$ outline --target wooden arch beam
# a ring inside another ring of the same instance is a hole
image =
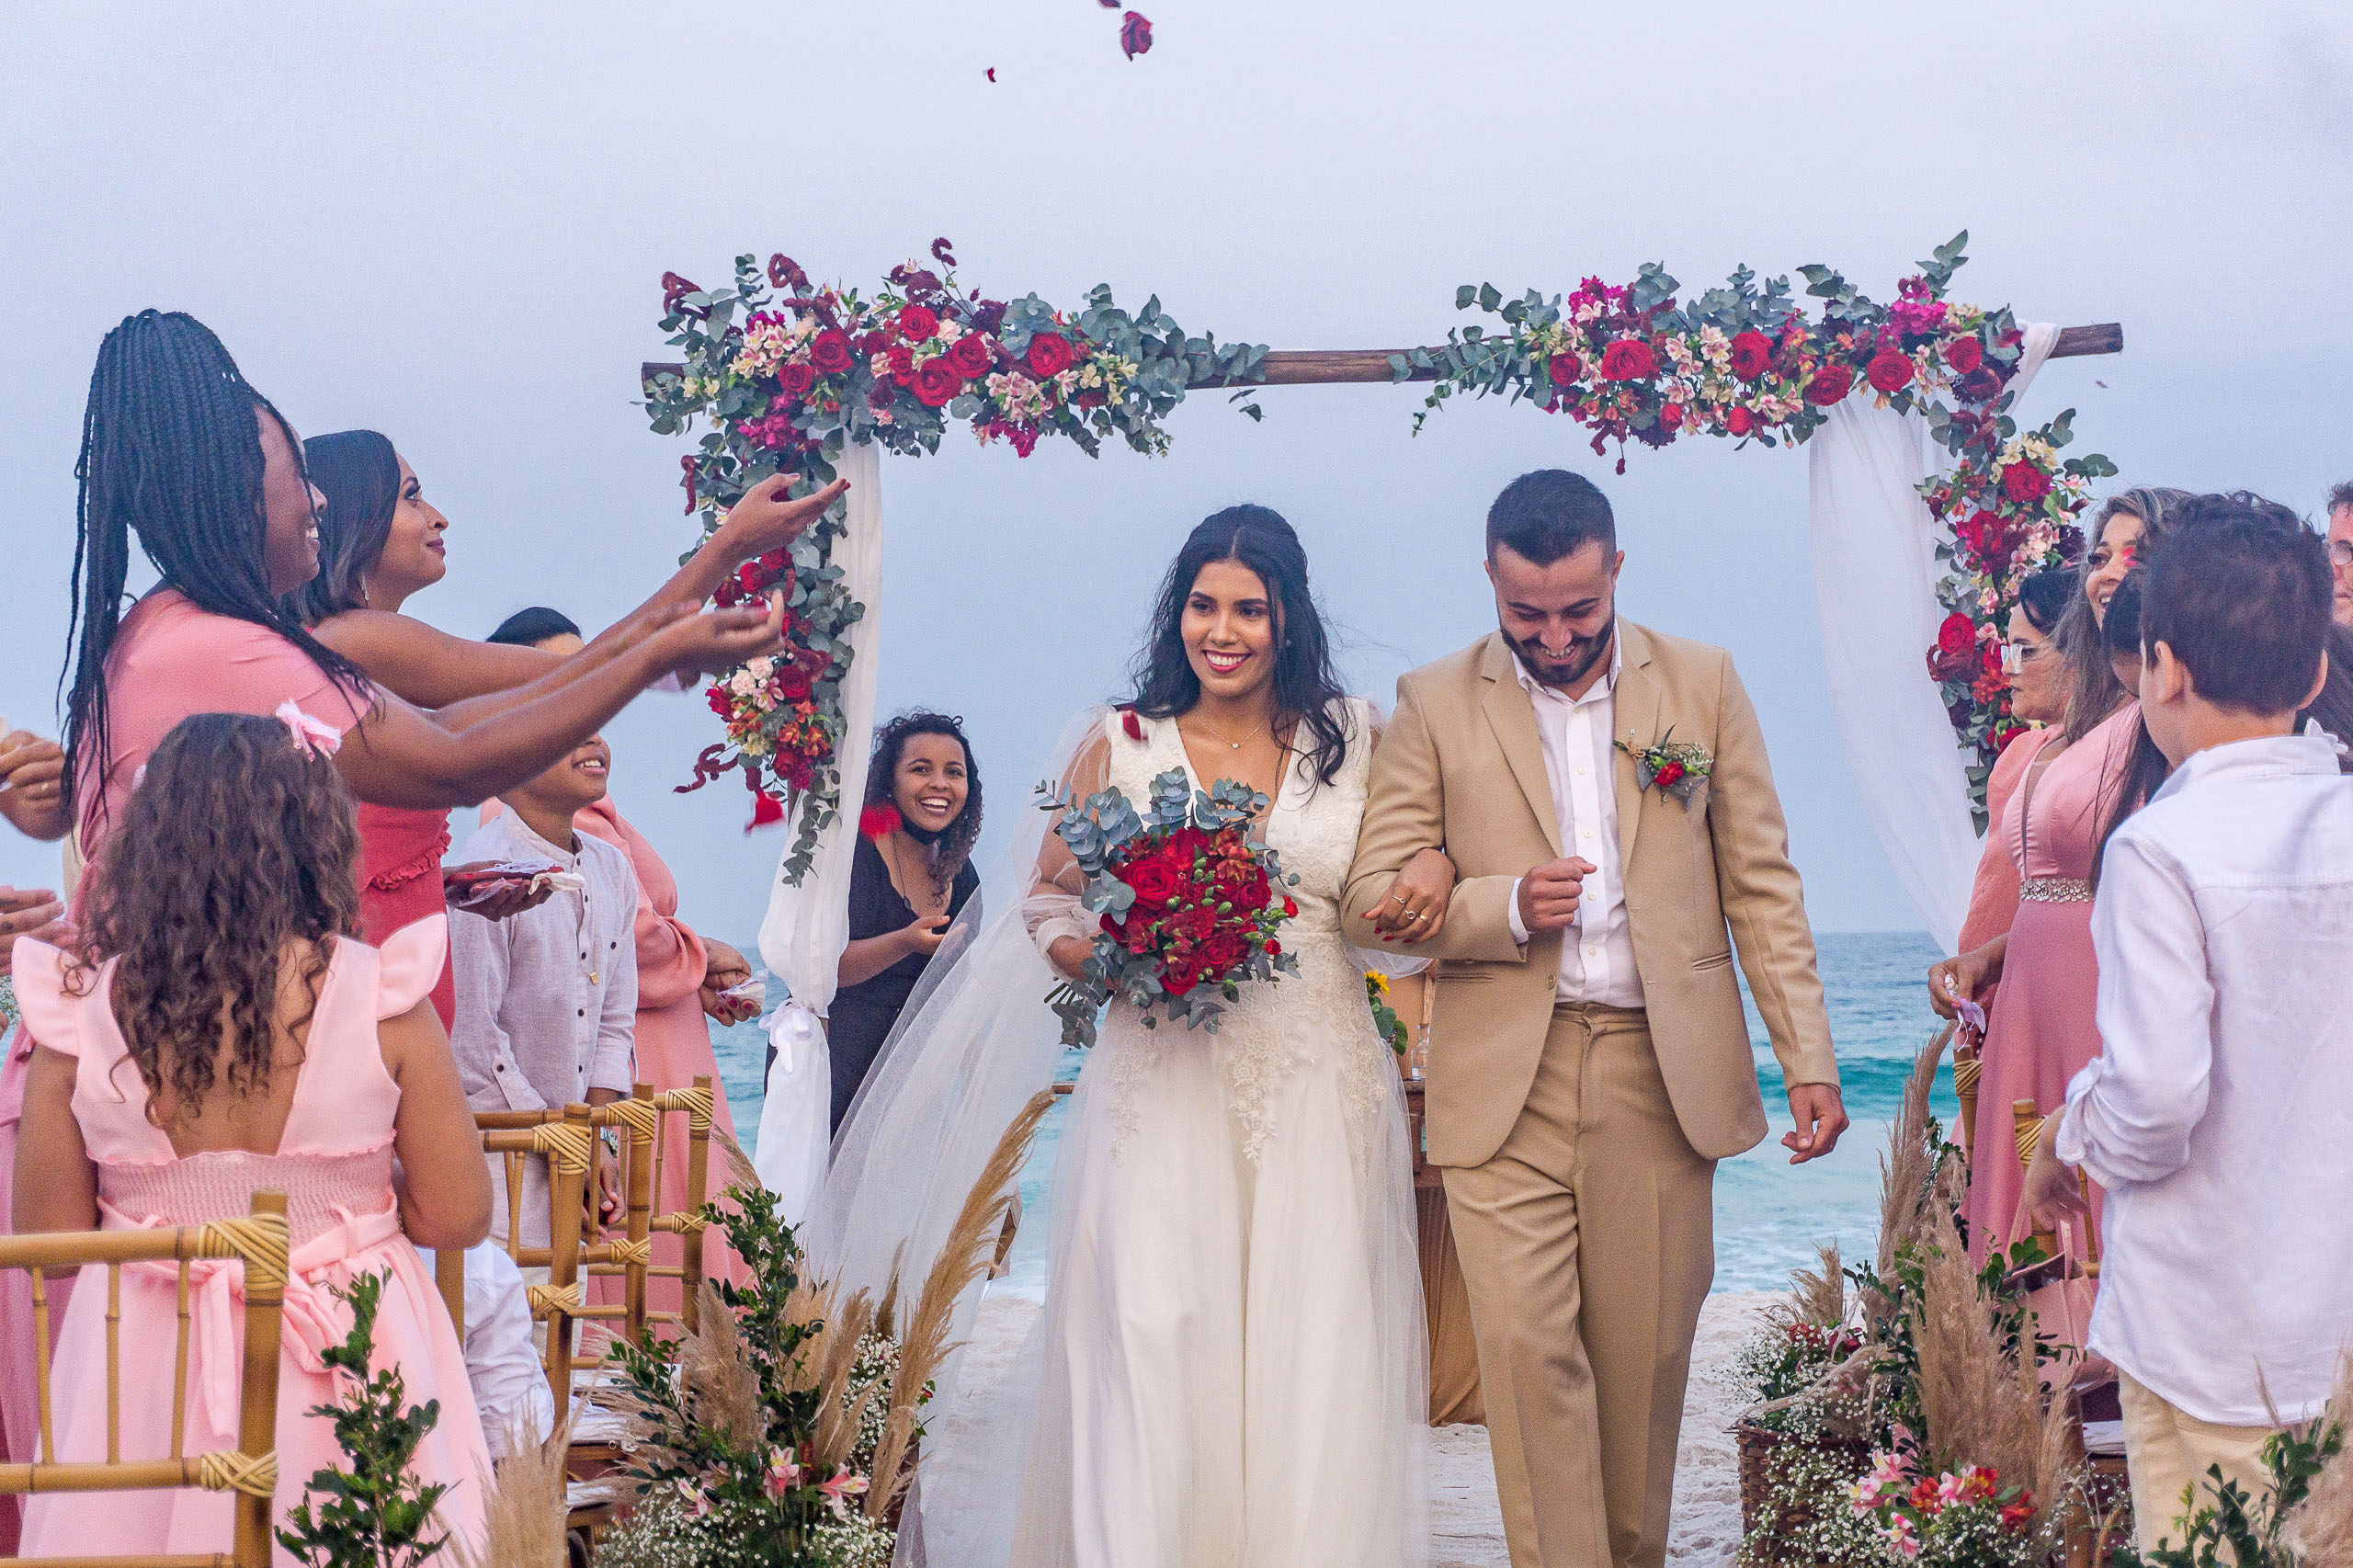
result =
[[[1210,379],[1191,383],[1198,388],[1365,383],[1387,383],[1395,380],[1389,362],[1392,354],[1410,354],[1411,350],[1270,350],[1265,355],[1263,381],[1241,382]],[[2110,323],[2062,328],[2052,358],[2104,355],[2120,352],[2124,344],[2121,324]],[[683,375],[682,363],[648,361],[641,365],[642,382],[650,385],[658,375]],[[1436,369],[1413,369],[1405,380],[1418,381],[1436,380]]]

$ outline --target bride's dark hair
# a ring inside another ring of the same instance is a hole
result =
[[[1148,718],[1171,718],[1191,708],[1199,699],[1199,684],[1184,647],[1181,626],[1185,605],[1204,565],[1230,560],[1257,574],[1275,606],[1278,642],[1274,656],[1274,698],[1277,723],[1304,727],[1304,740],[1294,731],[1292,743],[1320,782],[1331,782],[1343,762],[1347,739],[1339,703],[1345,694],[1333,665],[1325,625],[1310,592],[1306,555],[1293,529],[1280,515],[1265,506],[1245,504],[1221,510],[1196,527],[1180,550],[1162,585],[1147,642],[1132,665],[1136,710]]]

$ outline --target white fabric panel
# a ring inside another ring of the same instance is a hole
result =
[[[800,809],[786,822],[779,868],[757,945],[769,971],[788,986],[790,998],[768,1021],[777,1054],[767,1084],[755,1162],[764,1182],[784,1198],[783,1215],[795,1223],[805,1217],[824,1176],[830,1108],[829,1064],[821,1021],[836,990],[838,962],[849,937],[847,906],[860,805],[866,786],[878,676],[882,520],[879,447],[853,444],[835,468],[848,482],[847,531],[835,544],[831,561],[843,571],[846,590],[867,609],[847,635],[853,656],[841,695],[846,724],[840,745],[840,805],[834,821],[818,832],[811,869],[798,888],[784,882],[781,859],[798,835]]]
[[[1935,555],[1936,524],[1916,487],[1946,460],[1918,415],[1900,415],[1853,396],[1832,409],[1826,425],[1809,440],[1811,539],[1827,687],[1847,760],[1865,812],[1901,885],[1933,938],[1949,951],[1962,921],[1981,846],[1969,809],[1966,765],[1924,661],[1945,613],[1933,590],[1946,570]],[[2026,328],[2023,358],[2011,383],[2013,410],[2056,342],[2056,325],[2034,323]]]

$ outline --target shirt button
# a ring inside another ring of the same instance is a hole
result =
[[[1578,776],[1583,777],[1587,775],[1589,769],[1586,767],[1580,766],[1577,769]]]
[[[1582,837],[1587,840],[1594,838],[1594,834],[1591,828],[1582,829]]]
[[[578,1009],[578,1016],[584,1017],[585,1017],[585,1009]]]

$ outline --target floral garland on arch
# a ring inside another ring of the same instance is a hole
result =
[[[1564,299],[1531,291],[1507,301],[1491,283],[1460,288],[1455,304],[1500,318],[1501,332],[1472,324],[1450,333],[1445,345],[1390,357],[1395,381],[1421,372],[1436,379],[1415,428],[1458,393],[1525,399],[1589,428],[1597,455],[1631,441],[1660,449],[1685,436],[1711,435],[1770,446],[1802,443],[1851,395],[1922,416],[1954,464],[1922,485],[1923,497],[1945,531],[1936,553],[1952,567],[1937,590],[1949,613],[1927,658],[1960,744],[1968,750],[1972,804],[1983,832],[1985,780],[2002,746],[2019,733],[2000,658],[2000,626],[2029,572],[2075,558],[2082,540],[2074,519],[2088,499],[2090,481],[2118,472],[2104,456],[2059,457],[2072,437],[2072,409],[2025,433],[2006,413],[2025,336],[2007,308],[1984,309],[1947,299],[1954,273],[1966,262],[1964,231],[1899,283],[1893,302],[1874,302],[1825,266],[1798,268],[1820,311],[1811,317],[1786,277],[1762,280],[1745,266],[1686,304],[1677,302],[1678,281],[1651,262],[1624,286],[1589,278]]]
[[[938,273],[914,260],[893,269],[870,298],[840,285],[818,287],[790,256],[737,256],[733,288],[707,290],[675,273],[665,274],[662,326],[684,359],[680,371],[654,377],[644,405],[656,434],[709,426],[681,463],[688,516],[699,516],[706,538],[746,489],[779,472],[792,472],[794,496],[824,487],[848,445],[872,443],[903,456],[935,453],[949,424],[965,424],[983,446],[1001,440],[1026,458],[1046,436],[1065,437],[1092,457],[1112,437],[1148,456],[1166,450],[1165,419],[1196,381],[1261,381],[1266,347],[1189,335],[1152,299],[1134,315],[1116,306],[1108,285],[1097,285],[1078,312],[1059,311],[1034,294],[1003,301],[959,289],[948,240],[930,247]],[[708,687],[710,707],[726,723],[726,738],[701,752],[685,792],[740,769],[754,798],[753,825],[781,820],[789,804],[804,804],[782,874],[796,886],[810,867],[816,836],[840,809],[841,690],[852,656],[847,634],[866,610],[847,590],[830,552],[846,528],[846,507],[836,506],[791,546],[745,564],[718,595],[723,604],[783,593],[788,653],[725,671]]]

